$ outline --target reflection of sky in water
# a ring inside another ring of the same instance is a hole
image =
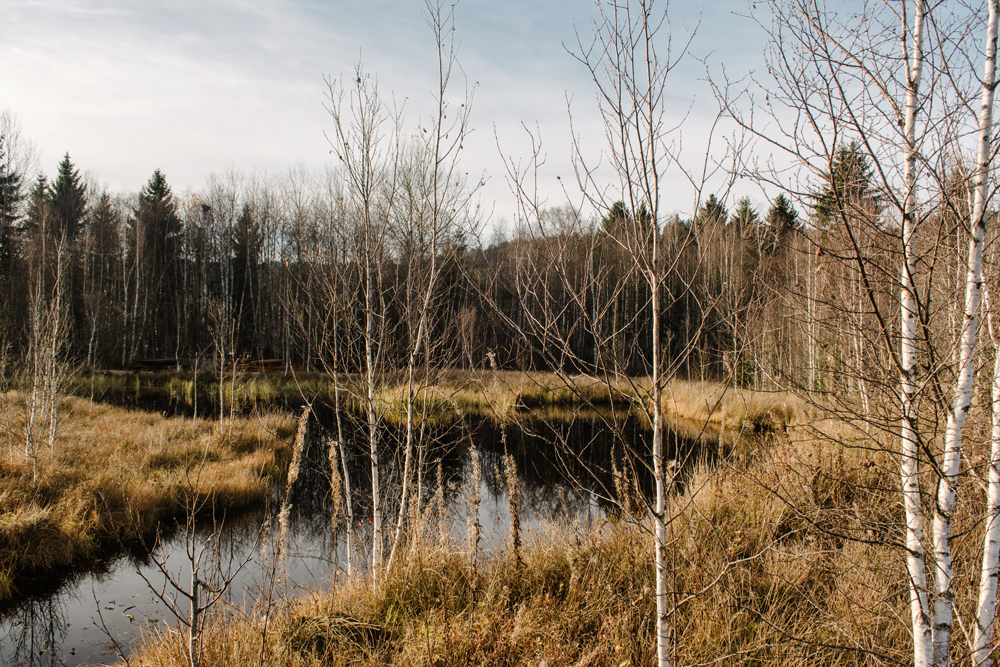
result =
[[[152,629],[177,629],[177,619],[153,593],[150,584],[164,590],[168,600],[181,597],[169,585],[155,563],[124,557],[111,561],[103,571],[72,575],[53,594],[28,601],[0,618],[0,664],[38,667],[113,662],[117,656],[115,643],[127,654]],[[324,451],[313,451],[310,458],[315,463],[300,479],[307,488],[297,490],[285,563],[278,563],[274,555],[277,523],[272,513],[259,512],[228,521],[206,551],[205,541],[212,533],[203,527],[196,536],[196,546],[207,554],[200,571],[233,578],[223,603],[250,611],[318,589],[326,589],[334,578],[344,574],[348,556],[342,531],[335,545],[330,530],[327,457]],[[507,428],[508,447],[517,463],[522,495],[521,523],[525,536],[549,523],[586,522],[601,519],[605,513],[590,493],[607,486],[601,472],[590,478],[587,491],[564,483],[551,449],[545,452],[544,441],[553,434],[539,432],[539,437],[525,436],[523,428]],[[480,547],[485,553],[505,548],[510,530],[510,510],[502,466],[501,428],[483,421],[475,430],[481,468],[479,519],[481,526]],[[441,462],[446,481],[446,525],[455,549],[467,549],[467,518],[471,507],[473,474],[467,434],[453,432]],[[370,484],[365,477],[364,452],[355,451],[351,464],[356,523],[354,570],[365,570],[370,548]],[[186,588],[190,582],[189,561],[183,535],[175,535],[159,549],[167,571]],[[594,444],[595,425],[582,422],[565,428],[559,437]],[[429,465],[424,484],[424,509],[433,507],[437,465]],[[398,497],[387,499],[387,533],[394,524]],[[597,462],[609,457],[611,445],[604,443],[596,454]],[[399,462],[388,460],[389,479],[398,478]],[[188,614],[189,602],[179,599],[178,608]],[[260,530],[267,518],[268,530]],[[431,531],[437,521],[431,516]]]
[[[190,604],[172,589],[154,562],[140,563],[129,556],[112,561],[105,572],[79,575],[51,596],[27,602],[4,617],[0,627],[0,665],[71,665],[112,662],[117,658],[115,641],[126,654],[152,629],[177,628],[176,619],[166,605],[155,595],[143,576],[187,614]],[[218,581],[220,573],[235,574],[225,602],[248,609],[267,598],[271,572],[275,573],[274,598],[292,598],[304,587],[325,587],[335,564],[323,557],[323,544],[293,532],[289,544],[286,565],[274,571],[273,548],[261,548],[257,523],[248,517],[242,517],[222,529],[217,550],[206,549],[201,573]],[[161,548],[166,570],[186,588],[190,582],[190,566],[183,536],[176,536]],[[208,531],[200,531],[196,539],[198,548],[204,550]]]

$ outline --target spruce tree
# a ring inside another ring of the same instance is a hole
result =
[[[783,194],[779,194],[775,199],[767,214],[766,223],[775,233],[778,237],[782,237],[789,232],[798,228],[799,224],[798,215],[788,199]]]
[[[137,273],[138,291],[152,308],[144,316],[141,352],[146,355],[166,356],[176,351],[176,337],[180,326],[181,268],[182,227],[171,190],[162,172],[158,168],[140,192],[138,206],[135,212],[135,245],[132,250]]]
[[[237,221],[233,234],[232,302],[238,325],[236,341],[237,353],[243,356],[253,356],[259,354],[257,327],[257,308],[259,292],[258,267],[262,250],[262,234],[257,216],[252,206],[245,204]]]
[[[880,199],[873,185],[873,170],[867,157],[857,142],[851,142],[840,147],[833,157],[830,172],[823,174],[823,186],[814,196],[814,219],[817,227],[824,229],[828,227],[841,215],[852,217],[862,215],[866,217],[877,216],[881,209]]]
[[[728,213],[723,203],[714,194],[710,194],[697,213],[694,221],[695,227],[698,232],[714,230],[725,224],[728,217]]]
[[[20,206],[24,198],[23,188],[24,180],[24,174],[17,172],[10,161],[9,147],[4,136],[0,133],[0,279],[5,281],[9,278],[17,252],[17,231],[16,227],[19,217]]]
[[[766,216],[766,224],[772,240],[765,247],[766,252],[773,255],[781,248],[785,246],[788,238],[791,233],[799,228],[800,222],[797,213],[790,202],[784,194],[779,194],[774,200]]]
[[[745,236],[752,233],[760,225],[760,221],[757,212],[751,205],[749,197],[743,197],[738,200],[736,209],[730,218],[730,224],[735,226],[741,235]]]
[[[57,175],[48,192],[58,224],[58,233],[62,239],[70,241],[74,240],[78,234],[86,207],[86,188],[82,181],[78,170],[74,166],[67,152],[59,165]]]

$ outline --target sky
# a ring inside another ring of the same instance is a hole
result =
[[[23,135],[37,145],[40,169],[50,177],[67,151],[78,168],[112,191],[137,191],[160,168],[177,194],[201,189],[210,174],[237,170],[280,177],[299,164],[317,174],[333,161],[325,134],[333,131],[326,107],[327,78],[351,77],[359,61],[377,79],[381,94],[403,107],[403,132],[414,133],[433,111],[437,72],[434,36],[424,20],[424,0],[5,0],[0,7],[0,107],[16,113]],[[448,98],[460,103],[467,89],[473,93],[471,132],[460,162],[472,181],[486,179],[478,197],[492,222],[516,217],[516,205],[506,173],[505,158],[523,166],[530,160],[532,144],[525,127],[540,137],[545,164],[539,173],[539,197],[548,206],[581,203],[571,158],[574,132],[590,164],[600,164],[605,142],[593,84],[586,69],[566,51],[577,46],[577,33],[588,42],[599,9],[588,0],[462,0],[454,11],[460,73],[452,82]],[[699,25],[688,59],[670,78],[667,112],[683,124],[684,157],[697,164],[715,108],[701,59],[739,75],[763,67],[764,40],[746,18],[747,0],[674,1],[669,9],[676,40]],[[667,208],[688,216],[694,196],[677,171],[667,176]]]

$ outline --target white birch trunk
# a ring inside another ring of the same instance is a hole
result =
[[[960,365],[953,406],[948,416],[942,474],[938,484],[937,506],[934,521],[935,583],[936,595],[934,613],[934,651],[935,665],[942,667],[950,666],[950,645],[953,617],[951,523],[955,505],[956,486],[961,463],[963,427],[970,405],[973,388],[976,338],[978,330],[981,294],[986,191],[991,155],[991,137],[997,37],[996,3],[991,1],[985,53],[986,57],[979,124],[977,164],[966,282],[965,310],[961,334]]]
[[[997,595],[998,559],[1000,555],[1000,347],[995,346],[996,354],[992,395],[992,427],[987,489],[987,510],[979,595],[973,641],[973,666],[990,665]],[[986,58],[983,88],[983,99],[980,119],[979,150],[974,198],[972,210],[973,220],[977,222],[977,231],[981,231],[984,222],[986,191],[991,145],[992,113],[1000,7],[998,0],[990,0],[986,44]]]
[[[352,537],[354,528],[353,499],[350,482],[350,478],[344,446],[344,441],[339,394],[339,383],[337,371],[338,355],[337,335],[334,331],[334,388],[335,410],[337,429],[337,444],[343,477],[343,489],[345,501],[346,519],[346,545],[347,559],[346,572],[349,579],[352,575],[353,551]]]
[[[367,410],[369,433],[369,447],[372,482],[373,522],[373,539],[372,556],[373,574],[377,579],[382,568],[383,560],[383,543],[380,480],[380,467],[378,455],[378,418],[375,407],[376,376],[374,342],[375,316],[371,270],[370,265],[368,269],[366,296],[366,331],[365,346],[366,350]]]
[[[930,667],[933,658],[931,621],[929,612],[923,542],[924,522],[921,506],[918,467],[919,448],[914,400],[917,390],[915,378],[917,327],[917,317],[913,277],[916,265],[913,238],[917,220],[916,191],[916,116],[919,104],[918,94],[923,64],[923,36],[926,8],[923,0],[916,0],[916,9],[912,34],[912,45],[907,44],[909,28],[904,5],[902,38],[904,54],[909,60],[904,128],[906,151],[904,170],[905,193],[903,223],[903,260],[900,295],[901,313],[901,428],[901,482],[906,525],[906,563],[909,581],[911,619],[915,667]]]
[[[657,667],[669,667],[669,630],[666,558],[666,496],[667,490],[666,469],[662,436],[663,427],[662,404],[662,378],[660,372],[659,325],[658,272],[654,269],[650,282],[652,289],[651,302],[653,326],[652,342],[653,384],[653,429],[652,440],[655,488],[654,520],[655,524],[655,555],[657,638]],[[654,240],[654,253],[658,249]]]
[[[649,264],[650,305],[652,312],[651,352],[652,356],[652,419],[653,423],[652,450],[655,491],[654,508],[654,523],[655,545],[654,562],[656,585],[656,603],[657,667],[669,667],[669,621],[666,552],[666,500],[669,482],[667,468],[664,454],[662,405],[663,401],[663,362],[660,341],[660,307],[659,290],[661,278],[660,247],[660,232],[656,217],[658,213],[658,201],[651,206],[653,219],[652,254]]]
[[[976,624],[974,630],[972,664],[976,667],[990,667],[992,663],[990,656],[992,651],[993,629],[996,614],[998,567],[998,556],[1000,556],[1000,346],[995,345],[996,358],[994,368],[992,395],[992,420],[991,443],[987,487],[987,510]],[[995,3],[991,2],[991,18]]]

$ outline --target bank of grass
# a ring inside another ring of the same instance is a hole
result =
[[[527,371],[457,370],[434,370],[426,385],[416,382],[415,413],[417,420],[450,420],[461,414],[478,414],[503,419],[525,412],[567,415],[578,410],[641,409],[649,390],[649,378],[602,377]],[[672,380],[665,389],[663,407],[668,419],[711,424],[713,428],[760,434],[790,420],[794,414],[804,415],[810,412],[803,402],[784,392],[764,393],[714,382]],[[199,371],[197,379],[192,371],[89,373],[73,377],[68,384],[68,393],[118,405],[183,405],[193,409],[197,394],[200,415],[218,411],[220,387],[214,371]],[[336,403],[335,387],[329,374],[291,372],[287,373],[239,373],[226,379],[221,390],[227,409],[242,412],[299,406],[305,401],[332,406]],[[380,377],[374,405],[382,418],[393,423],[405,421],[408,386],[404,372],[397,369]],[[341,375],[339,402],[343,409],[358,411],[365,410],[363,379],[356,374]]]
[[[872,447],[873,440],[839,423],[793,411],[768,416],[792,418],[731,461],[695,471],[682,493],[671,499],[668,553],[672,658],[676,665],[862,665],[905,664],[910,653],[907,588],[899,539],[902,523],[895,456]],[[204,665],[327,665],[634,666],[655,664],[653,543],[647,527],[612,519],[595,525],[552,525],[529,535],[521,560],[509,552],[473,559],[460,543],[419,547],[377,583],[355,581],[290,605],[266,619],[260,613],[218,615],[204,636]],[[129,663],[149,667],[183,666],[183,643],[175,633],[157,634]],[[960,569],[976,560],[975,539],[955,540]],[[959,610],[968,613],[969,581],[961,582]],[[973,528],[974,512],[957,518],[962,531]]]
[[[72,376],[65,384],[65,392],[76,396],[117,405],[149,407],[185,406],[193,410],[197,402],[199,414],[217,413],[220,399],[220,380],[215,370],[185,371],[125,371],[82,373]],[[227,411],[246,412],[302,404],[304,398],[334,404],[334,386],[325,374],[313,373],[235,373],[222,378],[221,396]]]
[[[283,476],[295,427],[293,416],[273,414],[235,420],[223,436],[216,421],[164,417],[158,414],[131,411],[72,397],[59,398],[60,421],[53,452],[45,445],[39,450],[37,480],[23,456],[23,397],[12,392],[5,395],[4,436],[0,453],[0,603],[22,593],[24,581],[68,567],[85,567],[101,557],[153,534],[160,521],[183,514],[192,499],[206,511],[230,511],[257,505],[267,500],[275,481]]]

